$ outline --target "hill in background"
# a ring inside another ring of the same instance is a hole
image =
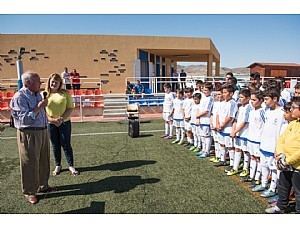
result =
[[[177,66],[178,70],[178,74],[182,69],[190,76],[199,76],[206,75],[207,70],[207,66],[205,65],[193,65],[185,66],[179,65]],[[224,75],[228,72],[232,72],[234,74],[238,74],[249,75],[250,73],[250,69],[245,67],[233,68],[221,67],[220,71],[220,75]],[[213,69],[213,73],[214,75],[214,71]]]

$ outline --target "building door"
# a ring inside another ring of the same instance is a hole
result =
[[[139,50],[140,67],[141,71],[141,82],[145,89],[148,89],[149,87],[149,65],[148,56],[148,52],[141,50]]]
[[[149,87],[149,62],[147,61],[140,61],[141,69],[141,81],[145,89],[148,89]]]

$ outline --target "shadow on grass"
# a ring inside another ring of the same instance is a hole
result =
[[[90,207],[83,208],[75,210],[64,212],[60,213],[63,214],[104,214],[105,210],[105,202],[100,202],[92,201]]]
[[[152,121],[150,120],[140,120],[140,123],[144,123],[142,124],[147,123],[152,123]]]
[[[48,198],[61,197],[73,195],[82,195],[97,194],[105,192],[113,191],[115,193],[122,193],[127,192],[136,187],[140,185],[156,183],[161,180],[157,178],[148,178],[144,179],[139,176],[112,176],[98,181],[94,181],[83,183],[71,185],[66,185],[57,187],[58,190],[55,192],[48,193],[40,198]]]
[[[109,170],[114,171],[118,171],[131,168],[139,167],[145,165],[155,164],[156,162],[157,161],[149,160],[135,160],[133,161],[126,161],[122,162],[110,163],[98,166],[88,167],[81,168],[77,168],[77,170],[81,172],[92,171]]]
[[[140,134],[137,138],[150,137],[154,136],[152,135],[154,134]]]
[[[142,124],[151,123],[153,122],[150,120],[140,120],[141,125]],[[128,124],[128,119],[126,119],[124,120],[116,122],[119,124]]]

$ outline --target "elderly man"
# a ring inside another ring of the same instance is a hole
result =
[[[22,76],[23,87],[15,94],[10,103],[11,114],[14,120],[14,125],[17,129],[17,140],[19,151],[22,191],[26,198],[27,202],[34,204],[38,203],[37,192],[47,192],[55,189],[48,185],[50,170],[50,153],[49,134],[47,128],[48,123],[45,108],[48,104],[48,100],[42,97],[40,93],[40,78],[38,74],[31,71],[27,71]]]

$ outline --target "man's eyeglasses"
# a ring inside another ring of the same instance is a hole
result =
[[[291,106],[290,110],[292,111],[298,109],[298,111],[300,107],[298,106]]]

